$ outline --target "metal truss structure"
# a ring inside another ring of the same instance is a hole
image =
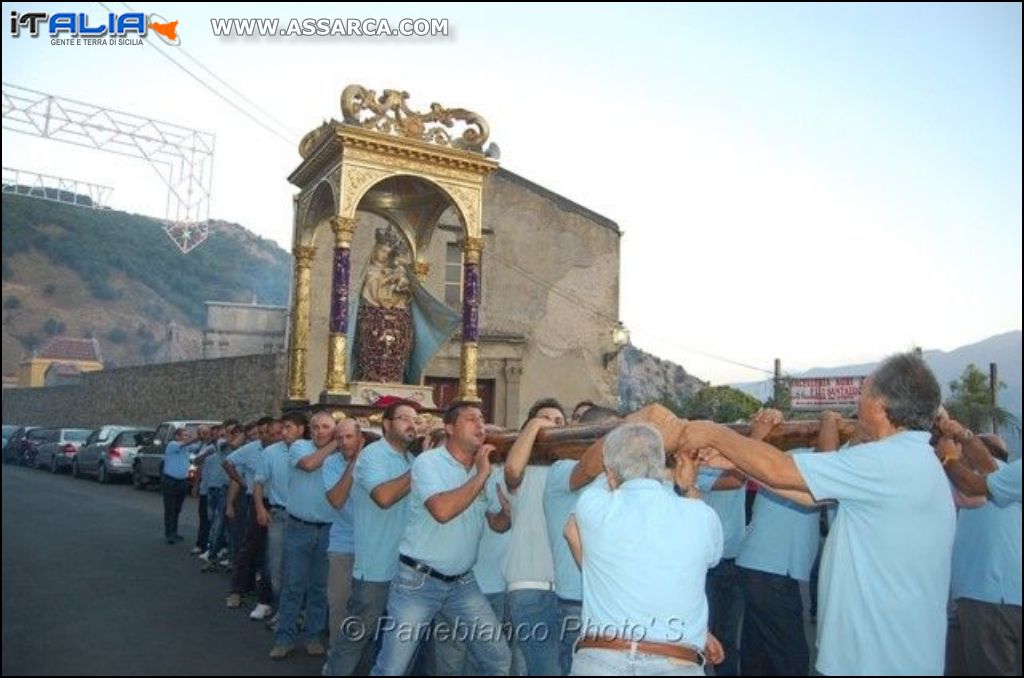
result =
[[[165,231],[184,254],[200,244],[209,236],[209,205],[211,192],[214,134],[28,89],[4,82],[3,87],[3,129],[145,160],[157,173],[168,189],[165,211]]]
[[[2,167],[2,192],[20,195],[83,207],[96,208],[105,208],[113,189],[108,186],[68,178],[49,175],[14,168]]]

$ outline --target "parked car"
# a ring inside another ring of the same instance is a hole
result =
[[[48,468],[51,472],[56,473],[65,468],[70,469],[80,446],[84,443],[93,429],[69,428],[55,428],[53,429],[39,429],[46,434],[35,449],[34,464],[35,468]]]
[[[194,436],[201,425],[208,425],[212,426],[221,423],[217,421],[178,420],[162,422],[157,428],[152,444],[140,448],[135,456],[132,473],[133,485],[138,489],[144,489],[151,482],[158,482],[162,474],[164,449],[174,431],[184,427],[190,436]]]
[[[4,424],[6,425],[2,425],[2,446],[0,449],[5,450],[9,441],[11,437],[20,427],[16,425],[8,425]]]
[[[131,476],[136,454],[140,447],[152,444],[155,432],[144,427],[118,426],[104,426],[94,431],[78,453],[72,464],[72,476],[79,477],[86,475],[94,475],[100,483],[108,483],[117,476]]]
[[[3,463],[24,464],[25,451],[28,446],[27,436],[30,431],[40,428],[36,426],[21,426],[11,436],[3,450]]]

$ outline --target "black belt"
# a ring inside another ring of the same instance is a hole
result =
[[[399,559],[401,563],[406,565],[417,571],[447,583],[453,583],[467,574],[465,573],[454,575],[446,575],[414,559],[403,554],[400,554]]]
[[[332,523],[324,522],[319,522],[307,521],[299,518],[289,513],[289,518],[295,521],[305,525],[321,528],[330,526]]]

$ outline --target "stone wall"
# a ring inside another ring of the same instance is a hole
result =
[[[8,389],[3,392],[2,415],[6,424],[88,427],[119,423],[152,426],[169,419],[225,419],[233,416],[243,420],[278,411],[285,396],[286,361],[283,353],[279,353],[119,368],[84,374],[79,385]]]

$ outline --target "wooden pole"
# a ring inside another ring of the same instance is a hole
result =
[[[530,464],[547,465],[562,459],[579,459],[589,446],[623,422],[607,422],[601,424],[552,428],[544,429],[539,432],[531,455]],[[801,447],[812,447],[817,437],[820,423],[816,420],[783,422],[772,429],[765,441],[778,448],[785,450]],[[518,435],[519,431],[498,431],[488,434],[487,443],[494,445],[497,449],[491,460],[497,462],[504,459]],[[852,420],[840,420],[840,438],[843,443],[852,437],[855,425]],[[749,435],[750,424],[725,424],[731,429],[744,436]]]

